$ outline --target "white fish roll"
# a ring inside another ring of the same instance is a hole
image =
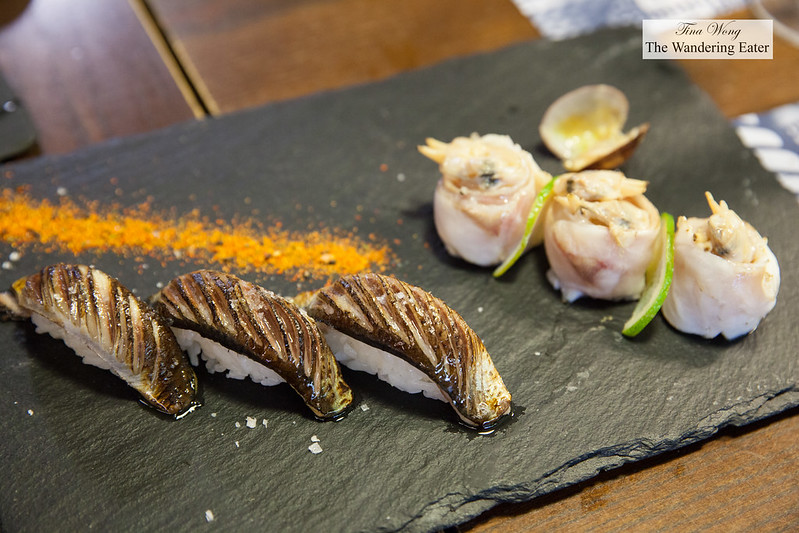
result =
[[[551,175],[540,169],[532,156],[507,136],[494,134],[483,135],[473,134],[469,137],[459,137],[448,143],[427,138],[427,145],[418,147],[421,153],[439,163],[442,175],[434,193],[434,220],[437,231],[449,254],[480,266],[498,265],[512,253],[522,238],[530,209],[538,191],[551,179]],[[530,240],[528,249],[542,242],[542,233],[539,227]]]
[[[583,296],[600,299],[623,300],[639,298],[645,286],[645,272],[653,257],[660,224],[659,211],[645,196],[646,182],[625,177],[622,172],[601,170],[562,175],[556,182],[553,196],[545,216],[544,233],[545,250],[550,266],[547,276],[555,288],[561,290],[563,300],[570,303]]]
[[[670,291],[661,310],[666,320],[674,327],[682,332],[713,338],[720,334],[730,340],[753,331],[775,305],[780,283],[780,272],[777,260],[764,238],[749,224],[743,221],[724,201],[717,204],[709,192],[705,194],[713,214],[708,219],[679,217],[675,233],[674,270]]]

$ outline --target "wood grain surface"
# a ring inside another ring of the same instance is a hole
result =
[[[444,59],[493,49],[538,36],[537,32],[509,1],[461,0],[396,0],[392,1],[354,0],[319,1],[315,0],[231,0],[224,2],[185,0],[146,0],[211,114],[218,114],[319,91],[382,79],[399,72],[433,64]]]
[[[130,0],[38,0],[30,3],[12,0],[0,3],[0,69],[34,117],[40,137],[38,153],[62,153],[106,139],[156,129],[207,112],[214,115],[324,90],[382,79],[396,73],[538,37],[539,33],[508,0],[375,1],[365,0]],[[706,442],[658,458],[616,469],[575,487],[528,502],[499,507],[459,528],[462,532],[515,531],[633,530],[790,531],[799,529],[799,411],[795,409],[747,428],[728,429]],[[774,60],[698,60],[681,62],[694,81],[708,93],[727,117],[760,111],[780,104],[799,101],[799,50],[775,36]],[[750,18],[749,11],[731,13],[728,18]]]
[[[38,147],[27,155],[64,153],[112,138],[150,131],[175,122],[193,119],[194,114],[127,0],[38,0],[29,2],[12,0],[0,2],[0,70],[32,117],[38,140]]]
[[[785,104],[799,101],[799,49],[775,33],[772,60],[731,59],[715,60],[684,60],[680,62],[694,82],[705,90],[714,100],[724,115],[730,118],[751,112],[761,112]],[[737,20],[756,18],[750,10],[742,10],[720,17]]]
[[[799,525],[799,483],[795,480],[799,469],[799,447],[795,444],[799,429],[799,410],[795,409],[769,420],[742,428],[731,428],[712,439],[653,459],[607,472],[585,483],[524,503],[501,506],[458,528],[463,533],[484,533],[504,531],[726,531],[795,531]]]

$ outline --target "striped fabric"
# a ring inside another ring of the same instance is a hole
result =
[[[785,105],[759,114],[746,114],[734,119],[733,124],[744,145],[752,149],[764,168],[776,174],[778,180],[782,186],[796,195],[799,203],[799,103]]]
[[[513,0],[519,11],[532,21],[536,28],[546,37],[554,40],[577,36],[605,27],[614,27],[638,25],[645,19],[710,18],[720,14],[741,9],[746,6],[746,0]]]

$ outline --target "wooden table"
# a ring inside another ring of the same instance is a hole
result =
[[[7,0],[0,4],[0,70],[31,114],[40,139],[37,146],[21,157],[64,153],[108,139],[150,131],[177,122],[197,119],[323,90],[381,79],[402,71],[432,64],[448,58],[494,49],[541,36],[509,0],[443,0],[431,1],[315,0],[69,0]],[[523,504],[503,505],[458,528],[462,531],[479,532],[498,530],[655,530],[660,529],[797,530],[799,521],[799,408],[743,429],[729,429],[703,443],[606,473],[579,485]],[[799,101],[799,50],[775,37],[774,60],[685,61],[683,65],[696,82],[710,94],[726,117],[760,111],[785,103]],[[730,13],[729,18],[749,18],[749,12]]]

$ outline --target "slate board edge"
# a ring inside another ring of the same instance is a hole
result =
[[[399,530],[416,533],[429,532],[456,526],[473,519],[500,504],[511,504],[524,503],[591,479],[603,472],[617,469],[645,458],[652,459],[666,453],[708,440],[729,427],[742,427],[763,421],[784,411],[799,406],[799,388],[790,387],[773,395],[758,396],[731,409],[721,409],[711,414],[697,425],[695,431],[674,439],[664,439],[644,446],[641,441],[620,444],[609,448],[600,449],[575,459],[546,474],[530,486],[522,485],[491,490],[468,496],[459,493],[449,494],[432,503]]]

